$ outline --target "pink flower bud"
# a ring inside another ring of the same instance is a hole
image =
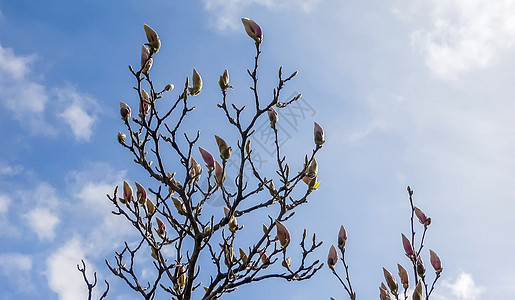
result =
[[[156,209],[155,205],[153,203],[150,199],[147,199],[146,203],[147,209],[147,216],[149,217],[153,215],[155,213]]]
[[[150,51],[153,53],[157,53],[159,51],[161,44],[160,40],[156,32],[149,26],[145,24],[144,23],[144,28],[148,42],[148,46],[150,47]]]
[[[200,147],[199,146],[199,150],[205,163],[206,163],[206,167],[210,170],[213,170],[215,166],[214,163],[215,162],[213,157],[209,152],[204,149]]]
[[[270,261],[266,253],[264,252],[266,251],[261,250],[260,253],[261,256],[260,257],[263,264],[266,269],[270,263]]]
[[[222,185],[225,180],[225,173],[222,166],[216,161],[215,162],[215,179],[218,185]]]
[[[197,95],[201,93],[203,84],[201,76],[199,74],[195,68],[194,67],[192,78],[193,86],[188,88],[189,94],[193,96]]]
[[[150,111],[150,98],[148,93],[143,89],[141,91],[141,97],[139,109],[139,116],[142,118],[144,118],[144,116],[148,115]]]
[[[329,252],[327,262],[330,269],[334,271],[334,267],[338,260],[338,254],[334,245],[332,245]]]
[[[273,107],[270,107],[268,110],[268,115],[270,122],[270,124],[271,128],[275,128],[275,126],[278,120],[278,114]]]
[[[122,120],[124,120],[126,123],[131,117],[131,110],[129,106],[125,103],[124,102],[120,102],[120,112]]]
[[[125,204],[130,203],[133,199],[133,191],[131,187],[127,181],[124,181],[123,184],[123,198],[121,202]]]
[[[404,249],[406,254],[410,259],[414,257],[414,250],[410,242],[407,237],[403,234],[402,235],[402,241]]]
[[[314,140],[316,145],[320,146],[325,142],[324,137],[324,132],[322,128],[318,123],[314,122]]]
[[[263,37],[262,31],[259,25],[252,20],[248,18],[241,18],[243,24],[248,35],[253,39],[254,39],[257,44],[258,44],[262,43]]]
[[[423,211],[418,208],[419,207],[414,207],[414,211],[416,215],[419,220],[419,222],[425,226],[429,226],[431,222],[431,218],[428,218]]]
[[[407,271],[399,264],[398,263],[399,276],[404,289],[406,290],[409,286],[409,281],[408,276],[409,278]]]
[[[338,236],[338,247],[342,252],[346,244],[347,240],[348,240],[346,231],[343,225],[341,225],[340,230]]]
[[[390,290],[393,295],[397,295],[398,287],[398,285],[393,275],[387,270],[383,267],[383,271],[385,280]]]
[[[277,237],[282,247],[286,248],[289,244],[290,240],[290,234],[286,227],[280,222],[277,220],[275,221],[276,225],[277,233]]]
[[[430,250],[430,260],[431,264],[435,271],[438,276],[442,271],[443,270],[441,261],[438,255],[432,250]]]
[[[153,62],[153,58],[151,57],[149,48],[144,45],[142,45],[141,60],[141,71],[142,73],[146,73],[151,69]]]
[[[158,235],[162,238],[164,238],[166,234],[166,224],[158,218],[156,216],[156,221],[158,226],[158,230],[157,231]]]
[[[423,281],[419,280],[415,288],[412,296],[412,300],[422,300],[423,298],[423,287],[422,282]]]
[[[135,182],[135,184],[137,188],[137,201],[142,205],[144,205],[146,203],[147,197],[147,193],[145,189],[142,185],[137,182]]]

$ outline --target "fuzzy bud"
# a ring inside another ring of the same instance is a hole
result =
[[[428,218],[424,212],[420,209],[418,207],[414,207],[414,210],[415,214],[419,220],[420,223],[427,227],[428,226],[429,226],[431,222],[431,218]]]
[[[329,252],[327,262],[330,269],[334,271],[335,264],[337,263],[338,259],[338,254],[335,247],[332,245]]]
[[[341,225],[338,236],[338,247],[342,252],[344,248],[348,239],[346,231],[343,225]]]
[[[317,146],[321,146],[325,141],[324,136],[324,132],[321,126],[316,122],[314,122],[314,141]]]
[[[408,290],[407,289],[409,286],[409,277],[407,272],[405,268],[403,268],[399,263],[398,265],[398,269],[399,273],[398,273],[401,280],[401,282],[403,286],[404,290]]]
[[[120,199],[120,200],[123,204],[127,204],[131,202],[133,199],[133,191],[131,187],[127,181],[124,181],[123,184],[123,199]]]
[[[271,128],[275,128],[275,126],[278,120],[278,114],[273,107],[270,107],[268,110],[268,115],[270,122],[270,124]]]
[[[415,288],[412,296],[412,300],[422,300],[423,298],[423,287],[422,282],[423,281],[419,280]]]
[[[227,145],[225,141],[221,138],[219,136],[215,135],[215,137],[217,144],[219,148],[220,156],[224,161],[229,159],[232,153],[232,148]]]
[[[248,18],[241,18],[243,24],[248,35],[253,39],[254,39],[257,44],[261,43],[263,39],[263,36],[262,31],[259,25],[254,21]]]
[[[153,63],[153,59],[150,54],[150,51],[148,47],[144,45],[142,45],[141,60],[141,72],[143,73],[147,73],[151,68]]]
[[[202,91],[203,82],[201,77],[195,68],[194,67],[192,78],[193,86],[188,88],[189,94],[193,96],[200,94]]]
[[[398,293],[398,285],[394,277],[388,270],[383,267],[383,269],[384,277],[388,286],[390,290],[393,295],[397,295]]]
[[[225,173],[222,166],[216,161],[215,162],[215,177],[216,183],[220,186],[222,185],[226,178]]]
[[[206,163],[206,167],[211,171],[213,170],[215,166],[215,162],[213,156],[206,150],[200,147],[199,146],[199,150],[205,163]]]
[[[289,245],[290,241],[290,234],[288,230],[282,223],[277,220],[275,221],[276,225],[277,233],[277,237],[282,247],[286,248]]]
[[[232,88],[233,87],[229,85],[229,74],[227,68],[221,76],[220,74],[220,78],[218,82],[218,83],[222,91],[226,91],[228,88]]]
[[[411,259],[413,259],[414,255],[414,250],[410,242],[407,237],[403,234],[401,234],[402,236],[402,241],[406,256],[407,256]]]
[[[443,270],[442,263],[438,255],[432,250],[430,250],[430,260],[431,264],[435,271],[437,275],[438,276]]]
[[[126,139],[126,135],[124,133],[120,132],[119,132],[117,136],[117,139],[119,143],[123,145],[124,144]]]
[[[131,110],[129,106],[125,103],[124,102],[120,102],[120,112],[122,120],[124,120],[126,123],[131,117]]]
[[[147,193],[145,189],[142,185],[137,182],[135,182],[135,184],[137,188],[137,201],[142,205],[144,205],[146,203],[147,197]]]
[[[152,216],[155,213],[156,209],[156,208],[153,202],[149,199],[147,199],[146,202],[147,211],[147,215],[148,217]]]
[[[156,217],[156,221],[158,226],[157,232],[160,237],[164,239],[166,235],[166,225],[163,221]]]
[[[159,51],[161,44],[160,40],[156,32],[149,26],[145,24],[144,23],[144,28],[148,42],[148,45],[152,53],[156,53]]]

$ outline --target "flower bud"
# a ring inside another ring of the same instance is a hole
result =
[[[228,223],[229,227],[229,230],[233,233],[234,233],[238,230],[238,226],[236,218],[235,218],[233,214],[229,219]],[[230,210],[226,207],[224,207],[224,212],[226,217],[229,217]]]
[[[254,39],[257,44],[258,44],[262,43],[263,37],[262,31],[259,25],[252,20],[248,18],[241,18],[243,24],[248,35],[253,39]]]
[[[161,44],[160,40],[156,32],[149,26],[145,24],[144,23],[144,28],[148,42],[148,46],[150,47],[150,51],[153,53],[157,53],[159,51]]]
[[[348,239],[346,231],[343,225],[341,225],[338,236],[338,247],[342,252],[344,248]]]
[[[137,182],[135,182],[135,184],[137,188],[137,201],[142,205],[144,205],[146,203],[147,197],[147,193],[145,189],[142,185]]]
[[[131,187],[127,181],[124,181],[123,184],[123,199],[120,199],[120,200],[123,204],[127,204],[131,202],[133,199],[133,191]]]
[[[119,132],[117,136],[117,139],[120,144],[124,144],[126,139],[126,135],[124,133],[120,132]]]
[[[415,258],[414,257],[414,250],[410,242],[407,237],[404,234],[400,234],[402,235],[402,241],[403,245],[406,255],[407,256],[411,259]]]
[[[278,120],[278,114],[273,107],[270,107],[268,110],[268,115],[270,122],[270,124],[271,128],[275,128],[275,126]]]
[[[221,248],[222,248],[225,255],[225,263],[228,267],[232,265],[235,261],[235,254],[232,245],[223,244],[219,244]]]
[[[170,84],[166,85],[163,91],[164,92],[170,91],[174,89],[174,85],[173,84]]]
[[[408,277],[409,277],[407,272],[405,268],[403,268],[399,263],[398,265],[398,269],[399,273],[398,273],[401,280],[403,287],[405,291],[409,286],[409,281]]]
[[[419,280],[415,288],[412,296],[412,300],[422,300],[423,298],[423,289],[422,282],[423,281]]]
[[[227,146],[226,142],[221,138],[219,136],[215,135],[215,137],[217,144],[219,148],[220,156],[223,160],[225,160],[229,159],[232,153],[232,148]]]
[[[247,140],[245,148],[247,155],[250,155],[251,151],[251,140],[249,140],[251,139]]]
[[[131,110],[129,106],[125,103],[124,102],[120,102],[120,112],[122,120],[124,120],[126,123],[131,117]]]
[[[425,276],[425,272],[426,270],[423,262],[420,256],[417,257],[416,266],[417,273],[420,277],[424,277]]]
[[[233,88],[233,87],[229,85],[229,74],[227,69],[226,69],[223,74],[224,75],[221,75],[219,80],[218,83],[222,91],[226,91],[229,88]]]
[[[206,163],[206,167],[211,171],[214,169],[214,159],[212,155],[207,151],[204,149],[200,147],[199,146],[199,150],[205,163]]]
[[[330,269],[334,271],[334,267],[338,260],[338,255],[335,247],[332,245],[329,252],[327,262]]]
[[[190,179],[193,184],[196,184],[201,176],[202,170],[201,166],[196,161],[193,157],[190,157],[190,168],[189,173]]]
[[[164,239],[166,235],[166,225],[163,221],[156,217],[156,223],[157,221],[158,228],[157,232],[160,237]]]
[[[216,161],[215,162],[215,177],[216,183],[220,186],[222,185],[225,180],[225,173],[221,165]]]
[[[152,258],[154,258],[157,262],[158,258],[158,253],[156,249],[152,247],[151,248],[151,254]]]
[[[147,216],[150,217],[155,213],[156,209],[155,205],[153,203],[150,199],[147,199],[146,202],[147,212]]]
[[[260,250],[260,257],[262,262],[264,266],[264,268],[266,268],[270,265],[270,261],[266,253],[264,252],[266,251]]]
[[[391,298],[389,292],[383,282],[379,288],[380,292],[380,300],[391,300]]]
[[[287,257],[282,263],[282,266],[286,268],[292,267],[291,266],[291,259],[292,261],[291,257]]]
[[[153,62],[153,58],[151,57],[149,48],[144,45],[142,45],[141,60],[141,71],[142,73],[146,73],[151,69]]]
[[[277,233],[277,237],[282,247],[286,248],[289,245],[290,241],[290,234],[286,227],[280,222],[277,220],[275,221],[276,225]]]
[[[192,78],[193,86],[188,88],[189,94],[193,96],[200,94],[202,90],[203,82],[202,84],[202,79],[196,69],[194,67]]]
[[[430,250],[430,260],[431,264],[435,271],[437,275],[437,276],[441,273],[443,269],[442,267],[442,263],[438,255],[432,250]]]
[[[184,204],[177,198],[175,197],[171,197],[175,207],[180,215],[185,215],[186,213],[186,208]]]
[[[318,123],[314,122],[314,140],[316,145],[319,146],[320,146],[325,142],[324,137],[324,132],[322,128]]]
[[[414,209],[415,214],[419,220],[419,222],[425,226],[429,226],[431,222],[431,218],[428,218],[423,211],[419,209],[419,208],[415,206]]]
[[[175,269],[175,273],[174,276],[176,279],[177,283],[181,289],[183,287],[186,285],[187,281],[186,269],[185,269],[184,265],[180,264],[178,264]]]
[[[383,271],[385,279],[386,282],[391,292],[394,296],[398,294],[398,285],[393,275],[387,270],[383,267]]]
[[[240,248],[239,247],[240,257],[241,261],[245,264],[247,263],[248,259],[248,258],[245,252]]]

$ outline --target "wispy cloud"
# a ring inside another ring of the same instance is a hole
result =
[[[10,286],[15,287],[19,292],[24,293],[29,293],[33,291],[35,287],[34,286],[30,279],[31,277],[31,272],[33,268],[33,260],[31,256],[18,253],[0,253],[0,274],[6,277],[8,282]]]
[[[20,195],[23,200],[24,205],[27,205],[27,213],[23,214],[24,223],[37,235],[39,240],[50,241],[54,240],[56,227],[60,223],[59,212],[59,207],[60,201],[56,195],[56,191],[53,187],[46,183],[40,183],[37,187],[32,190],[20,192]]]
[[[444,280],[441,284],[441,288],[435,290],[434,298],[437,300],[474,300],[481,299],[480,297],[484,294],[485,288],[477,285],[474,281],[471,274],[463,272],[461,272],[453,282]]]
[[[55,89],[55,93],[63,107],[63,111],[59,115],[70,127],[74,136],[77,140],[89,141],[92,134],[93,125],[96,120],[96,115],[98,110],[96,101],[91,97],[77,92],[75,88],[69,87],[64,88],[59,88]]]
[[[289,9],[299,11],[306,13],[311,11],[321,0],[286,0],[282,1],[266,0],[204,0],[205,8],[208,11],[213,13],[213,22],[219,31],[232,30],[238,29],[240,25],[240,17],[246,17],[241,14],[250,7],[256,5],[265,7],[267,9],[275,11]],[[253,16],[245,16],[251,18]]]
[[[515,3],[509,0],[489,1],[474,0],[466,1],[460,1],[456,0],[448,1],[430,0],[430,7],[432,7],[431,27],[415,31],[412,36],[413,47],[419,50],[423,54],[426,66],[441,78],[448,79],[456,78],[460,73],[489,66],[497,61],[497,56],[515,45]]]

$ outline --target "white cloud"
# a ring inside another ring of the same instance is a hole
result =
[[[96,120],[97,103],[94,99],[87,95],[78,93],[74,88],[69,87],[65,88],[60,88],[55,91],[60,102],[66,104],[63,111],[59,115],[70,127],[74,135],[77,140],[89,141],[92,134],[92,129],[93,125]]]
[[[73,238],[49,257],[46,262],[47,266],[47,273],[46,275],[51,289],[58,294],[59,298],[64,300],[87,299],[87,288],[80,272],[78,271],[76,266],[85,256],[83,245],[78,238]],[[92,270],[92,264],[86,261],[87,270]],[[93,278],[91,273],[87,274],[89,278]]]
[[[33,261],[31,256],[18,253],[0,253],[0,273],[7,278],[7,280],[12,287],[16,287],[18,291],[26,293],[33,290],[34,286],[31,282],[31,273],[33,265]]]
[[[37,235],[39,240],[48,240],[50,241],[54,239],[56,226],[60,223],[59,217],[54,213],[48,209],[39,207],[31,210],[26,214],[24,216],[29,226]]]
[[[463,72],[489,66],[497,61],[497,56],[515,45],[515,2],[508,0],[485,1],[481,0],[471,0],[465,1],[453,0],[449,1],[429,0],[433,11],[431,28],[415,31],[412,36],[412,45],[423,53],[426,65],[437,75],[446,79],[453,79]]]
[[[285,0],[281,1],[267,0],[204,0],[205,9],[213,13],[214,21],[218,30],[223,31],[229,29],[235,30],[241,26],[240,21],[240,17],[245,17],[241,14],[248,8],[252,6],[259,5],[273,11],[289,9],[299,10],[306,13],[311,11],[321,0]]]
[[[454,282],[446,281],[442,281],[440,286],[435,289],[434,297],[431,297],[437,300],[475,300],[480,299],[481,295],[485,292],[485,288],[476,285],[472,277],[472,275],[464,272],[459,274]]]
[[[17,165],[13,166],[8,163],[4,161],[0,161],[0,175],[13,176],[18,174],[22,172],[23,171],[23,167],[21,165]]]
[[[6,214],[11,203],[12,202],[10,197],[9,196],[4,194],[0,194],[0,216]]]

